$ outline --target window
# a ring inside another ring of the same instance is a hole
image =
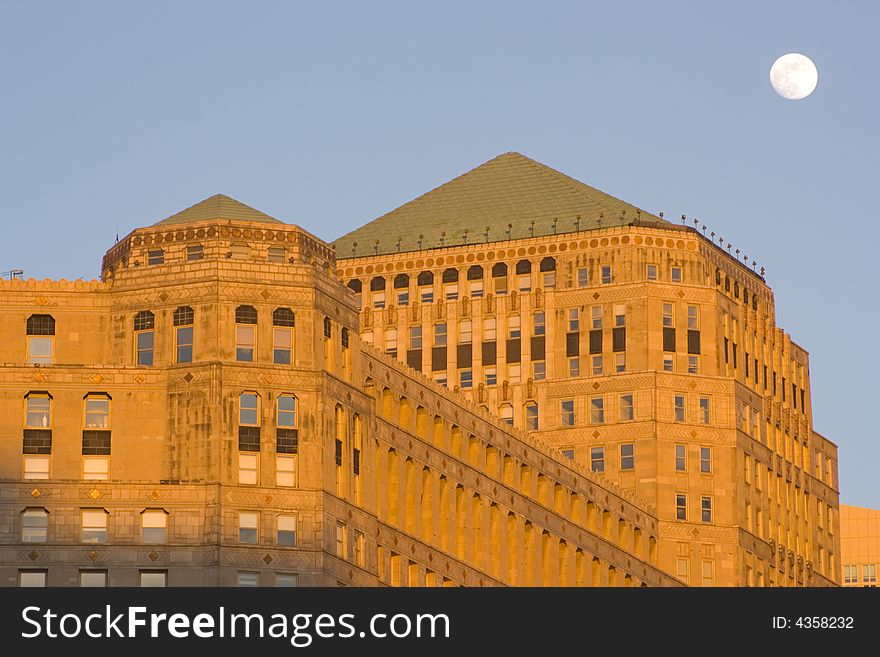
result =
[[[167,586],[167,572],[163,571],[140,571],[139,575],[140,579],[140,587],[145,588],[159,587],[159,588]]]
[[[700,447],[700,473],[712,473],[712,468],[711,447]]]
[[[246,392],[240,395],[239,402],[239,425],[256,426],[258,423],[258,397],[256,393]]]
[[[620,411],[620,421],[630,421],[634,419],[634,413],[633,394],[628,394],[626,395],[621,395],[619,399],[620,405],[619,409]]]
[[[109,458],[105,456],[89,456],[83,458],[83,474],[82,476],[84,480],[107,480],[109,477]]]
[[[546,330],[545,323],[545,312],[537,312],[533,314],[533,335],[537,336],[544,335]]]
[[[343,559],[347,559],[347,528],[345,524],[341,522],[336,522],[336,556]]]
[[[707,425],[711,423],[711,413],[710,398],[706,397],[701,397],[699,400],[700,415],[702,423]]]
[[[663,356],[663,371],[671,372],[674,371],[674,354],[664,353]]]
[[[483,268],[479,265],[473,265],[467,269],[467,277],[469,288],[469,295],[473,298],[480,298],[484,296],[483,279]]]
[[[473,373],[471,369],[464,369],[460,371],[460,387],[464,389],[465,388],[472,388],[473,384]]]
[[[32,509],[25,509],[21,516],[21,539],[22,543],[43,543],[47,542],[48,532],[48,512],[42,508],[36,508]]]
[[[160,248],[156,249],[151,249],[147,251],[147,265],[158,265],[164,263],[164,250]]]
[[[296,457],[288,454],[276,454],[276,485],[284,487],[294,487],[296,483],[295,469],[296,463]]]
[[[695,355],[688,355],[688,374],[699,374],[699,356]]]
[[[604,472],[604,447],[590,447],[590,455],[591,471],[596,472]]]
[[[254,453],[239,453],[239,472],[238,483],[245,485],[256,485],[258,482],[258,454]]]
[[[54,350],[55,320],[51,315],[38,314],[28,317],[26,325],[28,364],[51,365],[54,361]]]
[[[625,316],[626,309],[625,305],[615,305],[613,308],[613,313],[614,319],[613,328],[622,328],[626,326],[626,314]]]
[[[259,517],[258,513],[252,512],[239,512],[239,542],[247,544],[257,544],[258,534],[258,521]]]
[[[372,278],[370,286],[372,304],[374,308],[379,309],[385,308],[385,298],[386,282],[384,278],[379,276]]]
[[[398,351],[397,332],[397,328],[393,327],[385,328],[385,353],[394,358],[397,356]]]
[[[646,276],[648,280],[657,280],[657,265],[653,264],[646,264]]]
[[[278,308],[273,311],[273,362],[276,364],[289,365],[292,361],[292,343],[293,333],[292,329],[295,325],[295,317],[293,311],[289,308]]]
[[[519,292],[531,292],[531,261],[523,260],[516,264],[517,285]]]
[[[142,528],[141,537],[141,541],[144,543],[163,544],[167,542],[167,513],[162,509],[147,509],[141,515],[141,524]]]
[[[355,297],[357,310],[361,311],[362,305],[362,282],[358,279],[352,279],[347,283],[347,287],[348,287],[355,293]]]
[[[509,425],[513,425],[514,416],[513,409],[511,405],[507,404],[500,407],[499,415],[502,421]]]
[[[252,306],[240,306],[235,310],[236,334],[236,360],[240,362],[254,362],[257,316],[257,310]]]
[[[134,324],[136,351],[136,365],[142,365],[149,366],[153,365],[154,347],[154,327],[155,321],[153,313],[149,311],[140,311],[135,315]]]
[[[508,271],[506,263],[496,263],[492,268],[492,274],[494,291],[496,295],[507,295],[507,283]]]
[[[671,267],[671,278],[672,282],[678,283],[682,281],[682,267]]]
[[[393,285],[396,296],[396,301],[398,306],[409,306],[409,276],[406,274],[399,274],[394,278]]]
[[[568,332],[575,332],[579,331],[579,308],[570,308],[568,311]]]
[[[576,357],[568,359],[568,377],[580,377],[580,359]]]
[[[23,478],[27,480],[49,479],[49,456],[34,456],[26,455],[22,458],[24,459]]]
[[[685,422],[685,395],[674,395],[674,422]]]
[[[575,426],[575,411],[574,400],[570,399],[561,401],[561,416],[562,424],[566,426]]]
[[[173,314],[173,325],[175,329],[176,353],[176,363],[191,363],[193,359],[193,335],[194,313],[193,309],[188,306],[184,306],[176,308]]]
[[[110,398],[102,394],[89,394],[85,400],[85,407],[84,428],[89,429],[110,429]]]
[[[496,319],[493,317],[488,317],[484,319],[483,328],[483,341],[492,341],[496,340],[497,333],[496,326]]]
[[[584,288],[588,286],[589,280],[589,270],[586,268],[579,268],[577,271],[577,288]]]
[[[676,562],[676,577],[680,580],[687,584],[689,579],[689,560],[682,558],[678,558]]]
[[[699,330],[699,310],[698,306],[693,306],[689,305],[687,308],[688,325],[688,329],[693,330]]]
[[[510,383],[519,383],[521,378],[521,363],[512,363],[508,365],[508,379]]]
[[[536,431],[539,427],[539,421],[538,406],[535,402],[528,402],[525,406],[526,431]]]
[[[675,449],[675,470],[681,472],[686,471],[687,461],[687,456],[686,445],[682,444],[675,444],[674,451]]]
[[[485,384],[487,386],[493,386],[497,385],[497,373],[495,367],[488,368],[484,368]]]
[[[590,420],[591,424],[595,424],[604,423],[604,397],[593,397],[590,401]]]
[[[630,470],[634,469],[634,445],[630,443],[620,445],[620,470]]]
[[[447,387],[448,380],[446,371],[438,371],[434,373],[434,382],[438,385],[443,387]]]
[[[575,456],[575,448],[564,448],[561,450],[563,458],[568,458],[566,459],[574,460]]]
[[[877,564],[863,564],[863,584],[875,584],[877,581]]]
[[[443,347],[447,346],[447,325],[444,321],[443,323],[438,323],[434,325],[434,347]]]
[[[591,357],[591,371],[592,375],[597,376],[603,374],[603,357],[600,355],[595,355]]]
[[[472,341],[472,324],[471,320],[461,320],[459,323],[459,335],[458,344],[470,344]]]
[[[417,325],[409,327],[409,349],[414,350],[420,350],[422,347],[422,329],[421,325]]]
[[[459,271],[451,268],[444,271],[442,275],[442,278],[445,300],[457,300],[459,295],[459,287],[458,283],[459,279]]]
[[[284,247],[277,246],[273,246],[268,248],[267,253],[267,258],[269,262],[276,263],[284,263],[285,259],[285,251]]]
[[[203,259],[204,255],[204,250],[203,246],[199,244],[191,245],[186,247],[186,261],[197,261]]]
[[[844,584],[852,584],[857,583],[858,577],[858,569],[857,565],[844,565]]]
[[[553,289],[556,285],[556,260],[552,257],[545,257],[540,261],[539,269],[542,274],[543,283],[543,287],[547,289]]]
[[[591,330],[597,330],[602,329],[602,310],[601,306],[595,306],[591,308]]]
[[[19,573],[19,587],[25,588],[28,587],[46,587],[47,571],[45,570],[21,570]]]
[[[701,519],[703,523],[712,523],[712,498],[704,496],[701,499]]]
[[[715,585],[714,574],[714,562],[709,560],[704,560],[702,563],[702,587],[711,587]]]
[[[355,563],[360,567],[365,567],[365,536],[363,532],[355,531],[354,547],[355,553]]]
[[[616,372],[626,372],[626,353],[615,353],[614,356],[615,363],[614,366]]]
[[[25,426],[29,428],[48,428],[52,426],[51,415],[51,400],[48,394],[29,394],[26,400],[26,422]]]
[[[101,570],[82,570],[79,574],[80,579],[79,586],[82,587],[106,587],[107,583],[107,571]]]
[[[81,513],[81,520],[82,524],[81,531],[81,541],[84,543],[105,543],[107,539],[107,512],[103,509],[84,509]]]
[[[676,494],[676,519],[682,521],[687,520],[687,496],[684,494]]]
[[[287,587],[299,587],[298,574],[291,574],[277,573],[275,583],[276,588]]]
[[[521,337],[521,319],[519,315],[510,315],[508,318],[508,337],[511,339],[516,339]]]
[[[239,571],[237,574],[237,587],[259,587],[259,573],[255,572]]]
[[[601,284],[610,284],[612,281],[612,270],[610,266],[601,266]]]
[[[419,288],[421,303],[433,303],[433,272],[421,272],[417,278],[417,284]]]
[[[545,361],[533,361],[533,379],[537,381],[546,380],[546,365]]]
[[[279,515],[277,518],[277,544],[282,547],[292,547],[296,546],[296,517],[293,515]]]
[[[674,305],[671,303],[662,303],[662,326],[667,328],[674,327]]]

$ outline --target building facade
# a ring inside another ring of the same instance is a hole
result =
[[[454,586],[541,585],[677,586],[681,583],[658,567],[658,518],[650,506],[475,405],[360,342],[354,294],[337,279],[333,250],[314,236],[220,195],[145,229],[134,230],[105,254],[101,282],[12,280],[0,284],[0,581],[5,586],[292,586],[333,585]]]
[[[840,582],[837,447],[812,428],[808,354],[776,325],[773,294],[760,273],[697,228],[669,223],[518,154],[508,152],[335,241],[340,276],[359,297],[361,338],[549,445],[656,508],[660,525],[660,566],[689,585],[780,586],[825,586]]]
[[[2,281],[0,289],[0,580],[5,585],[394,585],[825,586],[841,582],[836,447],[811,427],[808,354],[775,325],[772,292],[760,275],[696,230],[666,222],[518,154],[504,154],[330,244],[226,197],[216,196],[119,241],[103,258],[101,281]]]
[[[880,510],[841,504],[840,511],[841,539],[841,559],[843,566],[843,585],[849,587],[877,587],[877,571],[880,566]]]

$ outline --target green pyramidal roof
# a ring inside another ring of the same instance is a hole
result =
[[[158,222],[153,225],[170,225],[188,223],[209,220],[232,220],[273,223],[283,223],[283,222],[227,196],[218,193],[186,209]]]
[[[433,190],[341,237],[334,242],[337,258],[342,259],[522,238],[586,230],[630,223],[638,218],[659,222],[663,220],[516,152],[508,152],[488,161]]]

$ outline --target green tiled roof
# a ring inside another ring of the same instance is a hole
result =
[[[207,220],[235,220],[274,223],[283,223],[283,222],[229,197],[222,194],[217,194],[202,201],[153,225],[168,225],[189,223]]]
[[[663,220],[518,153],[510,152],[501,155],[347,234],[334,241],[337,259],[369,256],[486,242],[494,242],[626,224],[638,219],[659,222]]]

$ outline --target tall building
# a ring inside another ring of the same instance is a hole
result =
[[[0,583],[7,586],[356,585],[492,586],[510,584],[675,586],[681,583],[658,567],[659,522],[651,507],[557,452],[398,362],[361,345],[354,295],[337,279],[333,250],[315,236],[220,195],[122,239],[104,256],[101,281],[1,281],[0,290]]]
[[[772,293],[761,276],[695,229],[671,224],[513,152],[505,154],[337,240],[332,247],[309,233],[220,195],[123,238],[104,256],[101,281],[0,280],[0,580],[5,585],[558,585],[667,586],[689,585],[824,586],[840,582],[836,446],[812,430],[807,354],[775,325]]]
[[[495,158],[335,241],[339,275],[359,298],[361,338],[535,437],[658,509],[661,567],[689,585],[819,586],[840,582],[837,447],[812,428],[808,354],[775,323],[774,296],[760,272],[697,227],[672,224],[514,152]]]
[[[841,542],[841,559],[843,566],[843,586],[877,587],[877,571],[880,566],[880,510],[846,505],[841,505],[840,510]]]

